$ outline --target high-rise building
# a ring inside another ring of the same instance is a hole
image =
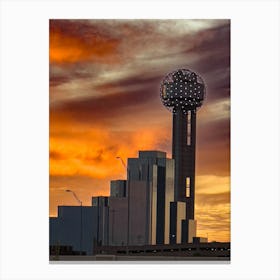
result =
[[[128,221],[128,200],[126,194],[126,188],[127,180],[114,180],[110,182],[110,197],[108,198],[109,216],[108,226],[109,246],[122,246],[127,245]]]
[[[128,221],[128,201],[127,197],[109,197],[108,202],[109,211],[108,230],[108,245],[113,246],[122,246],[127,245]]]
[[[96,234],[97,238],[96,237],[97,241],[100,245],[108,245],[109,243],[109,214],[108,197],[106,196],[100,196],[96,197],[92,197],[92,205],[96,210],[96,220],[95,222],[97,226],[97,230]]]
[[[174,160],[166,158],[166,153],[158,151],[139,151],[139,158],[128,158],[128,198],[129,210],[128,214],[129,218],[129,226],[128,230],[129,242],[130,245],[164,244],[169,244],[170,224],[170,202],[174,201]]]

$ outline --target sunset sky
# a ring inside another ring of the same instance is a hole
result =
[[[206,98],[204,104],[197,113],[196,194],[195,214],[198,225],[198,236],[208,236],[209,240],[230,241],[230,20],[50,20],[50,201],[50,216],[57,216],[57,205],[78,205],[67,189],[73,190],[85,205],[90,205],[92,196],[109,195],[110,180],[126,179],[126,169],[116,157],[121,156],[125,162],[130,157],[137,157],[139,150],[163,150],[171,157],[172,129],[172,115],[161,103],[159,95],[160,82],[166,74],[179,68],[191,69],[202,77],[206,85]]]

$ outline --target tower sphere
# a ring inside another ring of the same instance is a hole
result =
[[[160,92],[160,97],[163,104],[167,109],[174,113],[180,110],[185,114],[189,111],[194,111],[201,107],[205,96],[205,86],[203,81],[201,77],[194,72],[187,69],[179,69],[172,72],[165,76],[165,77],[161,83]]]

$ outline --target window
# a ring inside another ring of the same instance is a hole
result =
[[[186,197],[190,197],[190,177],[187,177],[186,180]]]

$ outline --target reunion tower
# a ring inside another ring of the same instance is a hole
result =
[[[195,157],[196,135],[196,112],[199,107],[201,107],[205,96],[205,88],[203,80],[195,73],[187,69],[180,69],[168,74],[163,80],[160,89],[160,95],[163,105],[173,113],[173,125],[172,148],[172,157],[175,161],[175,191],[174,195],[175,201],[181,201],[186,202],[186,220],[194,220],[195,190]]]

